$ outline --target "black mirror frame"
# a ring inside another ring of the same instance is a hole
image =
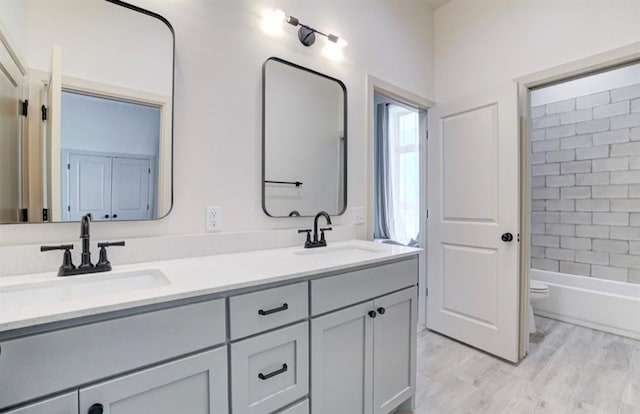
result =
[[[343,95],[344,151],[344,183],[343,194],[344,204],[341,211],[333,215],[339,216],[346,212],[348,203],[348,132],[347,89],[345,85],[341,80],[277,57],[270,57],[262,64],[262,172],[261,177],[262,199],[262,210],[268,216],[274,218],[311,217],[315,215],[302,215],[274,216],[267,211],[265,194],[266,190],[265,180],[266,178],[266,115],[266,66],[269,61],[275,61],[310,73],[330,80],[339,84],[343,91]]]

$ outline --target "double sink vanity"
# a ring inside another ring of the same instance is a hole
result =
[[[286,413],[290,414],[389,413],[399,408],[410,411],[415,388],[417,249],[353,240],[315,249],[286,248],[116,266],[112,272],[60,278],[53,272],[0,279],[0,412],[13,414],[132,413]]]

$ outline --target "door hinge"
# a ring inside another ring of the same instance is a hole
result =
[[[47,208],[43,208],[42,213],[42,220],[45,222],[49,221],[48,220],[48,210]]]
[[[148,211],[150,207],[148,203],[147,205],[147,209]]]
[[[149,175],[151,171],[149,167],[148,169],[148,173]]]
[[[24,100],[23,102],[22,100],[21,111],[21,115],[25,117],[29,116],[28,115],[28,105],[29,101],[28,100]]]
[[[44,105],[42,105],[41,109],[42,117],[42,121],[46,121],[47,119],[47,107]]]
[[[20,212],[21,214],[21,221],[24,222],[28,222],[28,209],[26,208],[22,208]]]
[[[427,298],[428,296],[429,291],[427,287],[425,291],[426,293]]]
[[[67,164],[67,169],[70,170],[70,163]]]
[[[67,209],[68,212],[70,212],[70,206],[68,206]]]
[[[429,211],[427,208],[426,213],[426,217],[428,220],[429,216]]]
[[[429,138],[429,134],[428,129],[425,134],[425,139],[428,140]]]

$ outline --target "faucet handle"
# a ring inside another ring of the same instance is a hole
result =
[[[97,262],[96,267],[106,268],[110,270],[111,268],[111,264],[108,259],[107,254],[107,247],[114,246],[125,246],[125,241],[119,241],[117,242],[99,242],[98,247],[100,248],[98,264]]]
[[[325,236],[324,232],[327,231],[332,231],[332,228],[330,227],[326,228],[322,228],[318,229],[320,230],[321,237],[320,235],[320,242],[322,242],[326,243]]]
[[[61,245],[49,246],[43,245],[40,247],[40,251],[42,252],[56,250],[71,250],[75,247],[72,243],[67,245]]]
[[[299,228],[298,233],[306,233],[306,235],[305,248],[310,246],[311,244],[311,234],[312,230],[310,229],[300,229]]]
[[[125,246],[125,241],[120,241],[116,242],[100,242],[97,244],[99,248],[103,248],[113,246]]]
[[[76,266],[73,264],[70,250],[74,249],[74,244],[67,244],[69,245],[44,246],[44,245],[40,247],[41,252],[56,250],[64,250],[63,259],[62,265],[60,266],[58,274],[60,276],[64,276],[70,271],[76,269]]]

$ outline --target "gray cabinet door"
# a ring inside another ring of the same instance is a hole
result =
[[[89,387],[80,389],[80,413],[85,414],[95,404],[102,404],[105,414],[138,414],[143,413],[166,414],[186,413],[193,414],[228,414],[227,373],[227,357],[226,346],[215,350],[206,352],[121,377]]]
[[[374,383],[373,387],[374,405],[374,414],[386,414],[414,395],[415,386],[416,334],[417,299],[416,288],[414,287],[374,300],[375,308],[378,314],[375,320],[374,329]]]
[[[78,414],[78,395],[77,390],[66,394],[55,397],[13,410],[7,412],[4,414]]]
[[[311,406],[313,414],[370,414],[372,410],[373,344],[373,319],[368,314],[373,308],[373,301],[355,306],[311,320],[311,381],[312,387]]]

